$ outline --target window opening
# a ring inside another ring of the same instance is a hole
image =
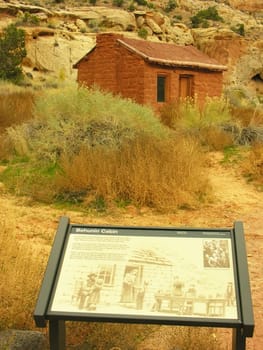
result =
[[[166,76],[160,75],[158,75],[157,78],[157,102],[165,102],[166,92]]]

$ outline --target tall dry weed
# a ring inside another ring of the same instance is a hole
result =
[[[252,145],[248,156],[246,160],[244,161],[243,166],[243,170],[246,177],[251,181],[253,181],[261,185],[262,189],[263,187],[263,144],[261,143],[254,143],[256,144]]]
[[[124,144],[118,149],[102,148],[84,148],[73,158],[63,157],[61,164],[63,171],[57,178],[57,187],[60,192],[69,193],[75,190],[86,194],[87,203],[95,197],[101,197],[107,201],[119,200],[130,201],[136,205],[153,207],[159,209],[175,209],[181,206],[189,207],[198,205],[200,198],[204,198],[209,191],[208,181],[204,169],[205,156],[197,142],[189,138],[169,139],[161,140],[152,138],[142,137]]]
[[[188,99],[180,100],[164,106],[160,114],[160,118],[163,123],[170,128],[200,140],[200,142],[210,150],[222,150],[227,146],[232,145],[234,140],[231,134],[223,130],[223,126],[231,120],[230,108],[227,101],[222,98],[213,98],[207,98],[203,106],[200,106],[195,99]]]
[[[8,127],[15,124],[19,124],[23,122],[32,118],[34,105],[34,101],[35,97],[33,92],[31,90],[10,88],[4,89],[0,87],[0,132],[3,131]]]
[[[218,98],[214,97],[208,97],[205,101],[204,105],[200,106],[196,100],[192,98],[183,99],[164,106],[160,113],[160,117],[164,124],[169,126],[175,129],[181,129],[192,132],[195,131],[200,132],[198,131],[204,128],[213,127],[222,125],[230,120],[231,118],[230,108],[228,102],[222,97]]]
[[[28,244],[28,240],[23,239],[19,239],[19,234],[14,226],[5,222],[1,222],[0,241],[1,241],[0,248],[0,310],[1,315],[0,322],[0,329],[14,328],[21,329],[30,329],[34,328],[34,323],[32,317],[37,297],[47,258],[47,252],[41,249],[35,250],[32,246]]]
[[[253,108],[248,106],[244,106],[242,107],[232,107],[231,110],[232,115],[234,119],[235,120],[239,123],[241,127],[256,126],[263,126],[263,111],[261,107],[261,109]]]
[[[210,126],[212,127],[204,128],[200,131],[198,138],[200,139],[202,145],[206,146],[207,147],[209,151],[221,151],[228,147],[232,146],[234,142],[234,138],[232,134],[231,133],[226,131],[219,127]]]
[[[138,350],[144,350],[154,348],[159,345],[161,349],[162,348],[169,349],[192,350],[221,350],[226,349],[223,345],[222,338],[220,333],[217,329],[205,327],[198,327],[176,326],[162,326],[142,343],[139,345]]]

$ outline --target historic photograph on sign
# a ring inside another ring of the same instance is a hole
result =
[[[70,233],[50,308],[51,313],[62,312],[108,314],[139,315],[214,318],[238,320],[231,238],[227,237],[212,238],[205,234],[198,237],[189,237],[153,236]]]

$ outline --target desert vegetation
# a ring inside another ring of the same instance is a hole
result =
[[[213,198],[206,173],[207,155],[210,151],[223,151],[225,164],[230,166],[239,161],[243,174],[261,190],[263,183],[262,111],[249,106],[245,108],[235,107],[224,99],[208,99],[202,108],[198,107],[193,100],[180,101],[164,107],[158,117],[151,109],[140,106],[131,101],[94,89],[78,88],[72,85],[57,89],[34,90],[6,85],[1,85],[0,110],[1,141],[0,146],[0,164],[6,168],[0,176],[5,188],[18,196],[24,195],[36,201],[75,207],[88,213],[109,211],[114,207],[123,207],[130,205],[137,207],[147,207],[164,212],[175,211],[179,208],[196,208]],[[0,284],[1,299],[0,304],[1,318],[0,329],[13,328],[34,329],[32,315],[52,240],[50,232],[41,232],[42,246],[34,249],[23,240],[13,236],[13,223],[1,222],[1,240],[0,271],[5,277]],[[150,334],[154,334],[160,326],[104,324],[91,323],[81,327],[77,324],[69,324],[70,342],[85,341],[87,333],[90,349],[107,349],[115,345],[132,350]],[[169,340],[183,349],[203,349],[220,350],[220,335],[214,330],[204,328],[193,330],[180,326]],[[103,328],[104,338],[100,337]]]
[[[25,41],[25,33],[22,29],[18,29],[15,24],[9,24],[4,30],[0,37],[0,79],[5,80],[9,80],[17,82],[22,78],[22,70],[21,66],[23,58],[26,56]]]
[[[188,207],[195,206],[209,194],[209,185],[203,172],[205,164],[205,155],[197,141],[187,135],[182,134],[178,137],[167,127],[163,125],[150,109],[97,90],[90,90],[83,88],[68,87],[60,91],[52,90],[39,95],[35,100],[32,119],[8,128],[6,134],[2,136],[2,145],[6,145],[2,151],[2,158],[12,159],[6,171],[2,173],[2,179],[8,188],[17,194],[31,195],[35,200],[41,200],[51,203],[58,201],[69,202],[81,205],[84,208],[98,208],[103,209],[115,203],[129,203],[140,206],[147,206],[161,210],[169,208]]]
[[[32,317],[32,313],[34,309],[37,295],[45,269],[45,265],[47,260],[47,253],[49,250],[45,249],[45,243],[42,250],[35,250],[24,241],[14,235],[15,230],[13,224],[9,222],[1,221],[1,232],[0,236],[1,244],[0,271],[1,275],[0,290],[1,297],[0,302],[1,317],[0,322],[0,330],[9,328],[22,329],[34,329],[34,321]],[[51,236],[45,235],[43,238],[46,244],[51,244],[52,240]]]
[[[159,210],[174,210],[187,207],[195,207],[210,199],[210,188],[205,172],[207,152],[241,148],[245,159],[243,169],[245,175],[250,179],[262,182],[262,162],[259,156],[263,138],[263,120],[262,111],[249,107],[243,108],[231,106],[225,98],[208,98],[202,107],[198,106],[194,99],[179,101],[164,106],[159,117],[149,108],[96,89],[78,88],[74,84],[58,89],[43,90],[35,92],[29,89],[8,88],[3,91],[0,103],[1,116],[0,123],[2,130],[0,151],[1,161],[6,163],[7,168],[1,175],[1,179],[9,190],[18,195],[29,195],[32,199],[49,203],[67,203],[83,209],[104,211],[113,206],[124,206],[130,204],[141,207],[146,206]]]

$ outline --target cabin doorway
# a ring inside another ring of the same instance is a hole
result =
[[[182,99],[189,97],[193,97],[193,76],[191,75],[180,75],[179,80],[179,97]]]

